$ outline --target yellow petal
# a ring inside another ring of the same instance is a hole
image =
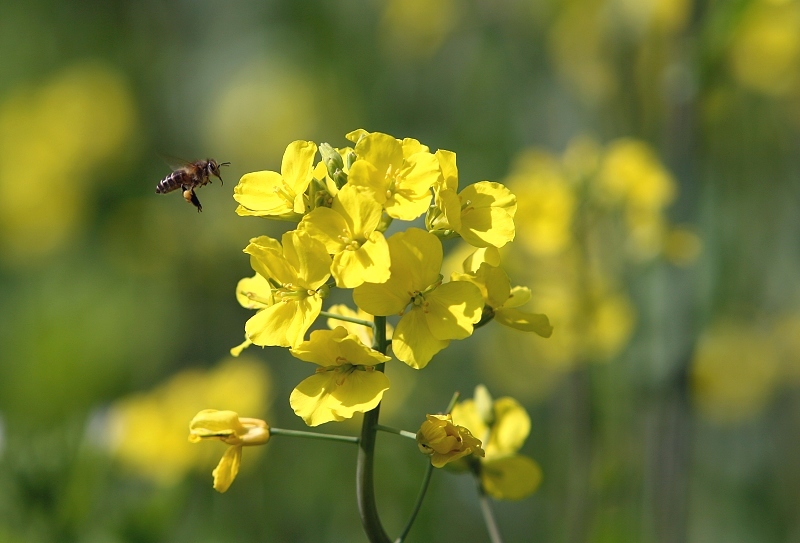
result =
[[[424,297],[428,304],[427,310],[424,314],[430,333],[439,340],[463,339],[472,334],[474,324],[480,320],[483,306],[483,297],[476,286],[466,281],[452,281],[438,287]]]
[[[245,174],[234,189],[234,200],[247,210],[247,213],[238,213],[258,216],[269,215],[279,215],[293,212],[292,206],[276,189],[280,189],[283,185],[283,178],[277,172],[269,171],[259,171]]]
[[[520,449],[529,435],[531,422],[528,413],[516,400],[510,397],[503,397],[496,400],[493,405],[494,420],[489,441],[484,447],[487,459],[492,457],[505,456],[515,453]]]
[[[358,156],[359,160],[363,160],[373,165],[382,177],[384,176],[389,168],[396,169],[400,168],[403,162],[403,156],[402,145],[397,139],[390,135],[376,132],[368,135],[362,138],[356,143],[355,152]],[[351,168],[351,176],[353,172]]]
[[[293,191],[295,195],[300,195],[307,189],[312,177],[314,157],[318,148],[314,142],[298,140],[289,144],[283,156],[281,168],[281,173],[284,181],[289,188]]]
[[[425,315],[421,307],[415,307],[402,317],[395,330],[392,342],[392,350],[397,358],[415,369],[420,369],[425,367],[434,355],[449,345],[449,340],[436,339],[431,333]]]
[[[542,476],[541,467],[532,459],[521,454],[508,457],[486,460],[482,463],[481,478],[482,486],[490,496],[496,499],[519,500],[535,492],[541,482]]]
[[[322,286],[330,275],[331,259],[323,243],[311,237],[307,232],[295,230],[285,233],[282,238],[283,252],[286,261],[292,266],[294,277],[287,280],[278,279],[283,283],[291,283],[313,291]]]
[[[376,201],[369,190],[348,183],[339,192],[331,208],[346,218],[350,236],[360,241],[366,239],[373,232],[380,222],[382,213],[382,205]]]
[[[516,197],[502,184],[483,181],[466,187],[459,195],[462,203],[465,207],[462,211],[462,224],[459,233],[465,241],[477,247],[485,247],[490,246],[501,247],[514,239],[515,231],[513,218],[516,211]]]
[[[274,346],[289,347],[297,345],[303,341],[304,335],[321,311],[322,301],[317,295],[296,301],[281,302],[260,311],[246,322],[245,331],[248,338],[255,344],[261,346]]]
[[[390,358],[364,345],[356,335],[349,334],[343,326],[338,326],[332,330],[316,330],[311,333],[310,339],[291,349],[291,354],[299,359],[326,367],[339,366],[345,364],[370,366],[389,361]]]
[[[440,166],[443,178],[441,186],[444,188],[457,191],[458,185],[458,173],[456,163],[456,155],[454,152],[440,149],[435,154]]]
[[[463,261],[463,270],[468,273],[473,272],[477,272],[483,262],[498,268],[500,265],[500,254],[498,249],[493,246],[483,248],[479,248],[474,251]]]
[[[298,230],[306,232],[314,239],[324,244],[326,249],[329,254],[335,254],[341,252],[345,247],[342,237],[344,235],[351,235],[349,227],[343,215],[330,208],[321,207],[313,210],[303,217],[302,221],[298,224]]]
[[[506,326],[523,331],[530,331],[535,333],[546,339],[552,335],[553,328],[550,324],[547,315],[530,313],[513,308],[501,308],[495,312],[494,320]]]
[[[466,427],[475,436],[479,439],[484,440],[488,430],[488,427],[482,418],[476,407],[475,401],[472,398],[458,403],[454,406],[451,413],[454,424]]]
[[[525,304],[531,299],[531,292],[530,288],[522,286],[516,286],[511,289],[509,299],[502,306],[506,308],[515,308]]]
[[[394,234],[387,240],[389,245],[392,265],[392,276],[398,275],[406,277],[411,291],[422,291],[438,281],[443,257],[443,251],[441,242],[436,236],[418,228],[409,228],[405,231]]]
[[[357,412],[365,412],[374,408],[381,401],[383,394],[389,387],[389,380],[382,372],[355,370],[343,377],[341,373],[335,372],[318,373],[304,380],[295,388],[290,396],[290,404],[297,415],[301,417],[308,426],[315,426],[332,421],[339,421],[350,418]]]
[[[386,202],[384,205],[386,212],[390,217],[401,220],[411,221],[419,217],[426,212],[430,205],[432,194],[426,190],[421,194],[413,190],[408,190],[398,189]]]
[[[374,283],[384,283],[390,279],[390,256],[389,247],[381,232],[373,232],[371,238],[358,249],[353,251],[345,250],[335,255],[331,269],[332,273],[339,287],[348,288],[355,288],[365,282]]]
[[[352,166],[348,175],[348,184],[364,188],[379,204],[384,205],[387,200],[386,192],[389,187],[389,181],[385,176],[385,169],[382,173],[372,164],[365,160],[357,160]]]
[[[236,288],[236,298],[242,307],[249,309],[261,309],[273,304],[271,288],[267,280],[261,275],[257,273],[252,277],[244,278],[239,281]]]
[[[204,438],[220,438],[243,435],[246,431],[243,425],[241,424],[237,413],[232,411],[208,409],[199,412],[191,421],[189,426],[190,432],[189,440],[193,442],[197,442]]]
[[[214,479],[213,488],[222,494],[227,491],[238,473],[240,465],[242,446],[232,446],[227,449],[216,468],[215,468],[212,473]]]

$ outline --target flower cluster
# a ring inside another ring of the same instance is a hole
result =
[[[519,308],[532,297],[526,287],[513,287],[501,264],[498,250],[515,238],[516,197],[502,184],[482,180],[460,190],[455,153],[443,150],[433,152],[418,140],[356,130],[346,136],[354,145],[339,149],[309,141],[295,141],[287,147],[279,172],[263,171],[244,174],[234,192],[238,214],[297,223],[278,240],[265,235],[251,239],[245,250],[255,275],[240,280],[235,293],[240,305],[257,312],[245,323],[245,342],[230,351],[236,357],[249,345],[287,347],[292,356],[317,365],[316,371],[296,386],[288,399],[293,410],[309,427],[351,418],[357,413],[375,412],[390,384],[383,370],[393,356],[414,369],[422,369],[452,341],[466,338],[493,319],[509,327],[547,337],[553,332],[546,315],[525,312]],[[231,445],[214,473],[216,489],[225,491],[237,473],[242,445],[264,444],[271,434],[295,435],[299,432],[267,427],[261,420],[240,418],[233,411],[201,411],[191,425],[191,440],[219,439]],[[449,415],[428,415],[416,437],[419,446],[435,467],[484,455],[481,441],[467,427],[455,425]],[[459,237],[474,248],[460,272],[443,275],[444,240]],[[322,310],[332,289],[351,289],[356,310],[339,303]],[[394,221],[417,221],[426,229],[410,226],[403,231]],[[319,317],[326,317],[329,328],[309,331]],[[386,322],[387,317],[397,318],[393,327]]]
[[[243,306],[258,311],[245,323],[245,342],[231,352],[237,354],[248,345],[289,347],[293,356],[319,365],[316,373],[298,385],[289,398],[294,411],[310,426],[345,419],[374,408],[390,385],[381,368],[389,360],[384,345],[372,345],[365,335],[334,324],[332,330],[313,332],[307,341],[307,333],[322,312],[331,288],[350,289],[361,318],[349,307],[323,312],[326,316],[371,323],[374,317],[399,316],[391,341],[392,354],[399,360],[419,370],[452,341],[469,337],[475,328],[493,319],[515,328],[547,336],[552,332],[546,316],[525,313],[517,309],[531,294],[521,286],[513,289],[499,263],[498,249],[515,239],[516,197],[501,184],[483,180],[459,190],[455,152],[441,150],[434,152],[417,140],[358,130],[345,136],[354,146],[338,149],[309,141],[295,141],[286,148],[280,172],[263,171],[244,174],[234,192],[238,214],[295,222],[296,228],[284,234],[280,241],[266,236],[253,238],[245,249],[256,275],[240,280],[236,297]],[[442,277],[443,239],[460,237],[478,250],[470,268],[448,278]],[[413,221],[423,216],[426,229],[412,227],[386,235],[392,221]]]

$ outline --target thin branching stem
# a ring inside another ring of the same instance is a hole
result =
[[[295,430],[276,428],[273,427],[269,429],[270,435],[277,435],[293,437],[297,437],[315,439],[345,442],[357,444],[359,442],[359,438],[355,436],[351,436],[328,434],[313,432]]]
[[[481,509],[490,539],[491,543],[502,543],[502,539],[494,515],[489,496],[486,493],[482,486],[480,478],[476,476],[476,480],[480,502]]]
[[[399,435],[412,439],[416,439],[416,434],[412,432],[378,424],[374,426],[376,430]]]
[[[321,311],[320,316],[358,324],[363,326],[368,327],[373,329],[373,335],[375,332],[375,323],[367,320],[338,314],[326,311]]]
[[[422,483],[413,509],[407,522],[401,533],[395,541],[395,543],[402,543],[408,534],[420,510],[425,497],[430,480],[434,469],[433,465],[429,463],[426,468]]]

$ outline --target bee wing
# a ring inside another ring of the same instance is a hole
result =
[[[162,153],[158,153],[161,159],[174,171],[185,169],[193,164],[192,162],[176,156]]]

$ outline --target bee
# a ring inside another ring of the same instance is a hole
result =
[[[195,193],[195,189],[210,183],[212,175],[220,179],[221,184],[223,182],[220,173],[220,167],[231,164],[228,162],[217,163],[214,159],[206,159],[185,164],[161,180],[156,187],[156,193],[161,194],[168,193],[180,188],[186,201],[192,204],[197,208],[198,212],[202,212],[202,206]]]

